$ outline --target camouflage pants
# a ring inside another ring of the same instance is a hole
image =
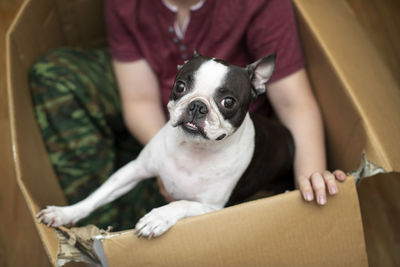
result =
[[[125,128],[121,112],[121,105],[108,51],[104,50],[86,50],[74,48],[59,48],[46,54],[35,63],[30,72],[29,79],[36,116],[50,160],[58,177],[62,188],[70,205],[84,198],[97,188],[117,169],[137,156],[141,147]],[[80,224],[93,223],[100,227],[104,228],[111,224],[116,230],[132,228],[138,219],[154,207],[165,204],[164,199],[160,196],[155,178],[140,183],[131,192],[112,203],[99,209],[89,217],[81,221]]]

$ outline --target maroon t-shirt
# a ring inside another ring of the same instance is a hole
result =
[[[268,54],[277,53],[275,70],[270,82],[278,80],[298,70],[304,66],[304,61],[296,27],[294,14],[290,0],[232,0],[228,1],[206,0],[200,8],[191,12],[190,19],[183,39],[178,38],[174,28],[176,13],[172,11],[160,0],[106,0],[105,9],[109,43],[112,57],[119,61],[134,61],[142,58],[146,59],[159,79],[163,107],[166,107],[177,70],[177,65],[190,58],[195,48],[201,55],[218,58],[243,67]],[[257,102],[253,108],[259,110],[265,101],[265,96]]]

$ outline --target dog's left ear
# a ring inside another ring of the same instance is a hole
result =
[[[265,93],[266,89],[265,83],[270,79],[274,70],[276,54],[272,54],[262,58],[251,64],[247,65],[246,68],[249,74],[251,83],[252,83],[253,89],[252,94],[254,98],[261,94]]]

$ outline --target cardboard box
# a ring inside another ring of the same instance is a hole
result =
[[[326,128],[328,155],[330,169],[340,168],[346,171],[357,169],[364,151],[366,159],[381,167],[377,169],[386,172],[363,180],[359,186],[359,202],[353,179],[349,179],[339,187],[340,195],[329,199],[326,207],[305,203],[297,191],[243,204],[205,215],[182,220],[165,235],[155,240],[137,239],[130,230],[98,239],[95,243],[98,252],[104,251],[103,261],[107,261],[109,266],[145,266],[152,265],[175,266],[339,266],[367,266],[367,250],[369,265],[374,266],[396,266],[400,263],[399,248],[400,202],[397,193],[400,186],[400,143],[397,135],[400,131],[400,90],[345,1],[294,0],[311,81],[321,108]],[[23,5],[7,35],[7,76],[15,169],[18,182],[34,221],[34,215],[46,204],[65,205],[66,201],[49,161],[34,117],[27,79],[27,72],[37,58],[51,48],[68,45],[73,46],[96,47],[105,45],[104,25],[101,1],[91,0],[28,0]],[[52,264],[57,265],[58,240],[54,230],[41,224],[36,224],[40,237]],[[364,167],[359,173],[369,176]]]

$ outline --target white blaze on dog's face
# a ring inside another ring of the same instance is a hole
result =
[[[219,60],[209,58],[195,54],[193,58],[180,67],[173,86],[168,107],[171,122],[174,127],[180,127],[183,131],[189,135],[200,139],[221,140],[231,135],[242,123],[247,113],[252,100],[258,95],[265,92],[265,83],[272,74],[274,63],[274,56],[264,58],[244,68],[239,67]]]

